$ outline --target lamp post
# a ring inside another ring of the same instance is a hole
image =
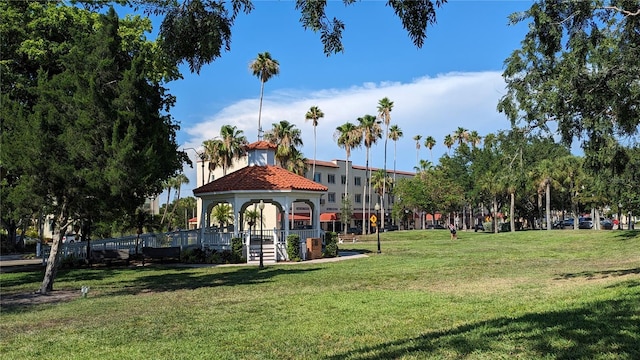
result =
[[[194,148],[185,148],[185,150],[189,150],[190,149],[192,150],[197,154],[201,161],[202,175],[202,185],[204,186],[205,183],[204,168],[206,156],[206,154],[204,151],[201,153]]]
[[[376,221],[377,241],[377,253],[379,254],[381,253],[380,238],[379,219],[379,215],[380,207],[379,203],[376,203],[374,207],[374,208],[376,212]]]
[[[263,257],[263,210],[265,206],[264,201],[260,200],[259,206],[260,212],[260,221],[261,219],[260,226],[260,244],[259,263],[259,267],[260,269],[264,268]]]

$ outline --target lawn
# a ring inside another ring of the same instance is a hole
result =
[[[260,270],[254,266],[224,266],[195,268],[153,266],[60,270],[54,287],[59,290],[77,290],[78,296],[70,301],[30,306],[5,306],[0,314],[0,358],[7,359],[476,359],[640,359],[640,232],[571,230],[535,231],[496,234],[460,232],[458,241],[450,241],[448,230],[399,231],[382,234],[382,254],[376,254],[376,237],[340,248],[367,253],[368,257],[328,263],[279,264]],[[41,272],[0,273],[3,296],[38,289],[42,276]],[[87,298],[79,297],[81,286],[90,286]]]

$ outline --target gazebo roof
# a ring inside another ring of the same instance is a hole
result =
[[[217,192],[260,190],[268,191],[273,190],[288,190],[311,191],[326,192],[328,188],[304,177],[288,171],[278,166],[268,165],[264,166],[247,166],[236,171],[193,190],[194,195]]]

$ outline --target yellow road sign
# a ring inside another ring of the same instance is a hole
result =
[[[377,216],[375,215],[371,215],[370,220],[372,224],[373,227],[377,226]]]

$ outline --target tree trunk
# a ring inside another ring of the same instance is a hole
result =
[[[497,198],[494,197],[493,202],[493,217],[494,229],[494,233],[498,233],[498,228],[497,209]]]
[[[53,290],[53,286],[61,258],[60,247],[62,243],[62,238],[66,232],[69,224],[67,222],[67,218],[64,214],[65,212],[64,207],[59,217],[59,223],[65,226],[57,227],[54,231],[53,242],[51,248],[46,267],[42,284],[41,283],[40,293],[45,294]],[[87,254],[88,258],[91,254]]]
[[[546,187],[545,196],[545,204],[546,210],[545,208],[546,214],[547,226],[547,230],[552,230],[551,215],[551,207],[550,200],[551,202],[550,195],[550,183],[547,183]]]
[[[515,213],[514,215],[515,209],[515,193],[512,192],[510,195],[510,222],[511,232],[515,232]]]

